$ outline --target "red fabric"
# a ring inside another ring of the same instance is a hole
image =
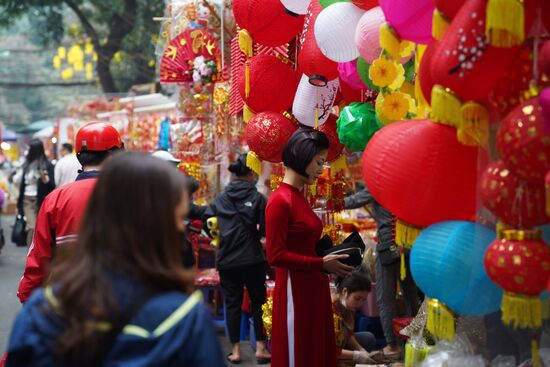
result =
[[[437,124],[429,120],[410,120],[391,124],[378,131],[367,145],[363,157],[363,173],[366,185],[376,200],[396,216],[406,222],[419,226],[427,226],[440,221],[451,220],[471,220],[476,214],[476,198],[478,155],[478,147],[466,146],[457,141],[455,128]]]
[[[432,77],[431,68],[432,63],[434,56],[438,50],[439,44],[437,40],[433,39],[428,45],[420,62],[419,71],[419,77],[421,90],[424,97],[429,104],[431,104],[431,90],[434,85],[434,81]]]
[[[195,279],[195,287],[202,287],[207,286],[216,287],[220,286],[220,279],[219,274],[215,268],[210,268],[206,269],[203,269],[197,272]]]
[[[49,263],[53,257],[52,246],[53,242],[58,246],[75,243],[78,232],[78,228],[89,198],[97,181],[94,177],[62,186],[49,194],[45,199],[38,214],[33,240],[28,253],[25,268],[17,294],[21,302],[25,302],[34,290],[41,286],[48,272]],[[51,234],[55,235],[54,239]]]
[[[250,298],[249,293],[246,287],[244,289],[243,296],[243,300],[241,306],[241,310],[246,313],[252,313],[252,309],[251,302]]]
[[[280,187],[270,196],[266,209],[266,233],[267,255],[270,264],[276,268],[276,279],[273,302],[272,358],[271,367],[284,367],[289,365],[288,335],[287,326],[287,283],[290,276],[292,300],[294,307],[294,359],[296,367],[323,366],[336,367],[337,361],[334,328],[328,277],[321,272],[323,260],[315,256],[315,247],[322,231],[322,224],[318,217],[313,213],[301,191],[285,183],[281,183]]]
[[[245,134],[245,138],[250,150],[257,154],[260,159],[275,163],[281,162],[283,149],[291,135],[297,130],[297,126],[280,113],[274,112],[262,112],[257,114],[250,120],[246,126]]]
[[[408,340],[408,337],[401,334],[400,335],[400,331],[406,327],[412,322],[414,318],[410,317],[406,318],[395,318],[392,320],[393,326],[394,335],[404,340]]]

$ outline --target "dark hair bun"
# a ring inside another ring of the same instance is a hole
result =
[[[241,154],[234,162],[229,165],[228,170],[233,173],[237,176],[244,176],[248,175],[251,171],[251,169],[247,167],[246,162],[246,154]]]

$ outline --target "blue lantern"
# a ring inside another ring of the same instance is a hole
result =
[[[480,316],[499,310],[503,291],[488,279],[483,262],[485,250],[495,238],[495,233],[483,226],[473,222],[461,221],[446,221],[429,226],[418,236],[412,248],[410,259],[410,265],[412,276],[419,287],[428,297],[437,299],[445,304],[455,312],[461,315]]]

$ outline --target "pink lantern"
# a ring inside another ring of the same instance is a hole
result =
[[[376,7],[364,13],[357,26],[355,34],[355,43],[360,55],[370,64],[381,55],[381,49],[379,40],[380,26],[386,21],[382,10],[380,7]]]
[[[366,89],[367,87],[362,81],[359,75],[357,68],[357,60],[344,63],[338,63],[338,69],[340,80],[345,82],[352,88],[356,90]]]
[[[387,20],[398,33],[401,38],[418,43],[427,44],[431,41],[432,35],[432,19],[435,6],[432,0],[380,0],[379,2],[382,9]]]

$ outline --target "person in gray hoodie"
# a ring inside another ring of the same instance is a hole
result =
[[[261,238],[265,236],[265,210],[267,199],[256,190],[257,175],[246,166],[246,155],[242,154],[229,167],[229,171],[234,174],[234,178],[207,208],[203,216],[204,220],[216,216],[221,239],[217,255],[216,264],[220,277],[220,281],[225,300],[227,329],[232,347],[232,352],[226,356],[229,363],[240,363],[240,336],[241,306],[243,298],[243,288],[245,285],[250,296],[254,323],[254,330],[257,342],[256,355],[258,364],[269,363],[270,355],[265,345],[262,317],[262,306],[266,299],[266,290],[265,286],[266,270],[265,257],[261,242]]]

